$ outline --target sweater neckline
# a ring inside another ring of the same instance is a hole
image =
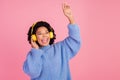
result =
[[[42,47],[39,49],[45,50],[49,48],[51,46],[49,45]]]

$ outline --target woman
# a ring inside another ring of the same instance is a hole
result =
[[[54,38],[55,40],[56,36],[53,29],[47,22],[42,21],[36,22],[38,23],[33,24],[28,33],[28,40],[31,45],[32,49],[30,50],[24,63],[23,68],[24,72],[30,76],[31,80],[71,80],[71,77],[69,67],[69,60],[74,56],[75,56],[79,49],[81,44],[80,41],[80,33],[78,25],[75,22],[73,16],[71,12],[70,6],[64,3],[62,7],[64,15],[67,17],[70,23],[68,24],[69,36],[64,39],[63,41],[56,43],[54,43]],[[33,38],[36,37],[35,39]],[[34,33],[34,37],[33,35]]]

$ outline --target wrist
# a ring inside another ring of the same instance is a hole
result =
[[[39,48],[38,46],[32,46],[32,48],[36,49],[40,49]]]
[[[75,24],[75,20],[74,20],[73,16],[69,17],[68,19],[70,23],[71,24]]]

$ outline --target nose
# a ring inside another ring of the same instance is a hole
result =
[[[45,32],[43,35],[42,33],[43,37],[47,37],[47,34]]]

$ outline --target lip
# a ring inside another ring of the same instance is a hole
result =
[[[48,38],[44,38],[40,41],[44,44],[48,43],[49,39]]]

